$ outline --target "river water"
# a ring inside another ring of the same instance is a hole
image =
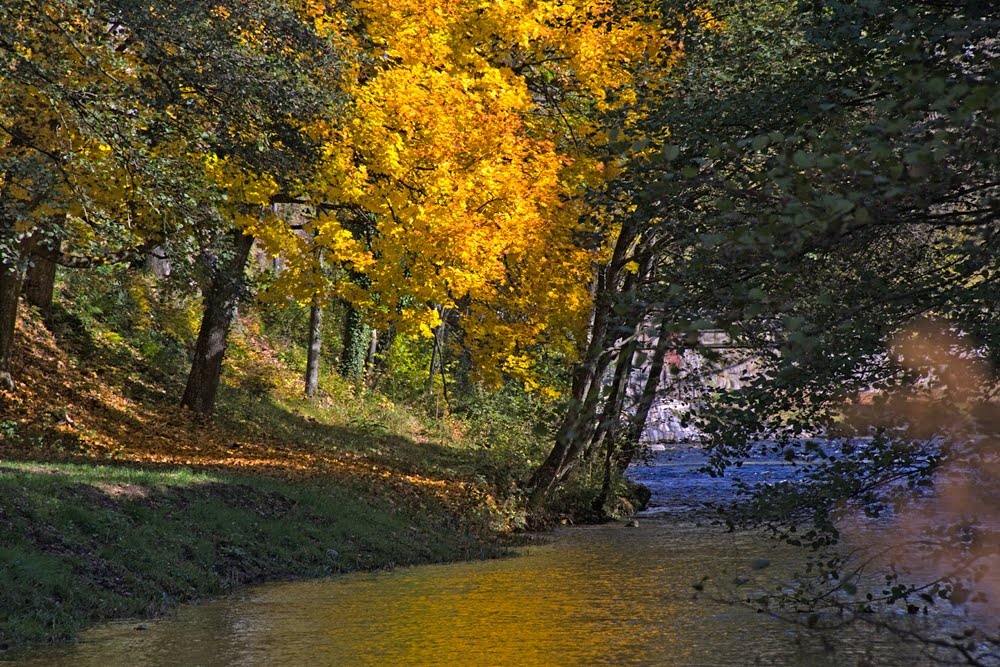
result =
[[[697,455],[663,453],[634,474],[654,489],[654,512],[640,516],[638,528],[616,524],[561,529],[543,543],[524,547],[516,557],[490,561],[436,565],[256,587],[216,601],[183,607],[173,616],[136,628],[138,621],[110,624],[88,631],[76,645],[34,652],[16,664],[86,667],[180,665],[587,665],[591,664],[704,666],[739,665],[930,665],[915,648],[900,645],[891,635],[855,625],[831,637],[816,636],[791,624],[715,599],[787,576],[799,566],[801,553],[750,534],[729,534],[708,525],[695,505],[724,496],[728,482],[696,476]],[[745,468],[743,474],[777,478],[789,472],[775,461]],[[773,565],[763,570],[752,570],[751,561],[767,557]],[[695,591],[694,584],[709,576],[704,592]]]

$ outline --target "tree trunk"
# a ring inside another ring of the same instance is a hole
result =
[[[626,432],[622,443],[621,454],[617,462],[618,470],[623,473],[631,463],[640,448],[640,438],[645,428],[648,417],[658,392],[666,356],[670,346],[669,323],[665,315],[658,332],[658,337],[651,362],[649,374],[637,404],[636,411]]]
[[[147,254],[145,260],[145,267],[153,276],[159,279],[164,279],[170,276],[172,268],[170,261],[166,253],[166,248],[161,245],[159,245],[152,248]]]
[[[597,414],[603,376],[610,363],[614,360],[614,344],[619,337],[613,324],[619,316],[614,308],[622,294],[623,269],[627,256],[636,250],[636,241],[642,241],[641,230],[635,221],[623,226],[619,234],[610,260],[603,270],[599,272],[594,291],[594,310],[587,347],[574,371],[569,405],[557,432],[553,449],[529,481],[529,507],[535,511],[542,508],[555,488],[564,480],[594,436],[598,421]]]
[[[218,258],[210,287],[205,299],[205,310],[198,337],[191,369],[181,405],[205,416],[210,416],[213,410],[221,374],[223,360],[229,332],[237,313],[237,308],[245,290],[245,267],[254,238],[236,230],[232,249]]]
[[[443,383],[445,380],[445,372],[444,357],[447,327],[447,312],[442,308],[438,308],[439,315],[441,320],[440,324],[434,329],[433,336],[433,340],[432,355],[428,371],[427,385],[427,393],[428,397],[432,397],[434,386],[434,376],[440,372]],[[447,389],[445,384],[444,388],[446,400],[447,400]]]
[[[38,308],[43,315],[47,315],[53,303],[53,293],[57,267],[56,263],[38,255],[34,255],[25,275],[23,286],[23,294],[28,303]]]
[[[0,263],[0,389],[11,391],[15,388],[12,372],[12,366],[15,336],[18,305],[22,284],[23,272],[19,266],[15,264]]]
[[[627,278],[623,295],[632,290],[631,297],[634,302],[627,319],[617,332],[612,332],[611,337],[624,337],[626,341],[619,352],[615,372],[599,423],[585,451],[584,458],[589,460],[593,451],[598,450],[608,434],[612,435],[618,425],[627,394],[629,376],[633,367],[633,362],[638,346],[638,332],[647,311],[641,304],[634,291],[637,287],[638,276]]]
[[[610,497],[614,473],[613,461],[620,442],[620,428],[629,388],[629,383],[639,345],[639,334],[644,321],[648,315],[648,305],[641,299],[638,291],[642,280],[650,267],[651,257],[647,252],[640,262],[639,268],[635,274],[626,278],[622,294],[631,299],[633,305],[620,333],[626,339],[620,351],[609,393],[600,421],[584,456],[588,460],[592,450],[596,452],[604,445],[603,477],[601,491],[595,499],[593,509],[598,512],[602,512]]]
[[[344,323],[343,346],[339,365],[341,376],[353,382],[359,382],[364,376],[366,358],[371,340],[371,328],[363,320],[360,312],[348,303],[346,310]]]
[[[619,356],[611,389],[601,419],[590,446],[596,451],[600,451],[601,444],[605,445],[602,488],[594,503],[594,511],[602,511],[610,496],[613,473],[613,460],[618,441],[618,430],[628,389],[628,382],[633,366],[638,341],[633,337],[624,347]]]
[[[308,397],[314,397],[318,390],[319,365],[321,345],[322,308],[318,302],[313,304],[310,310],[310,315],[307,362],[305,378],[305,392]]]
[[[371,362],[371,370],[369,374],[369,384],[372,389],[377,388],[382,379],[388,371],[389,358],[388,353],[395,339],[395,327],[391,325],[377,337],[375,353]]]
[[[367,354],[366,355],[366,367],[371,368],[374,366],[378,349],[379,334],[376,329],[372,328],[371,333],[371,338]]]
[[[575,368],[569,405],[557,432],[553,448],[547,458],[535,472],[528,484],[531,489],[529,505],[533,510],[541,509],[551,493],[570,470],[590,440],[594,431],[601,387],[601,379],[611,360],[607,339],[610,320],[612,312],[610,295],[599,293],[592,330],[592,337],[583,361]]]

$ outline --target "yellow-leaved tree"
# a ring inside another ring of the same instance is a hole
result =
[[[609,0],[486,2],[467,0],[405,0],[395,3],[355,2],[351,20],[339,23],[356,34],[357,78],[337,122],[313,124],[304,130],[324,145],[324,156],[306,191],[319,210],[303,233],[272,227],[257,234],[272,252],[286,256],[289,266],[280,281],[303,302],[338,295],[362,310],[371,322],[428,337],[448,316],[462,328],[462,339],[479,379],[495,385],[505,372],[534,389],[538,385],[532,352],[543,344],[571,359],[585,337],[594,264],[604,256],[612,234],[589,209],[584,197],[616,172],[616,158],[605,155],[601,116],[631,105],[636,73],[644,68],[668,66],[676,55],[652,7],[638,2],[625,13]],[[327,266],[346,266],[335,281],[317,279],[320,249]]]

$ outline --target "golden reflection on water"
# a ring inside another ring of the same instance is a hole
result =
[[[181,665],[674,665],[678,666],[920,664],[912,658],[903,659],[889,636],[846,637],[842,646],[833,647],[799,636],[791,626],[748,610],[694,598],[692,584],[708,573],[728,586],[736,573],[747,574],[750,560],[766,555],[774,561],[768,576],[792,571],[795,551],[778,549],[757,537],[719,533],[684,522],[645,520],[638,529],[614,525],[563,530],[550,544],[526,548],[521,556],[503,560],[420,567],[385,573],[349,575],[329,580],[268,585],[212,603],[182,608],[175,617],[148,624],[148,631],[134,631],[135,623],[110,625],[91,632],[75,648],[37,653],[23,664],[83,667]]]

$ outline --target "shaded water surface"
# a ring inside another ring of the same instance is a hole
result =
[[[585,665],[589,664],[706,666],[733,665],[921,665],[919,657],[900,648],[890,636],[858,628],[847,631],[833,643],[800,633],[794,626],[744,608],[711,601],[708,592],[720,595],[732,588],[735,576],[750,577],[744,588],[764,583],[761,577],[784,577],[798,566],[800,555],[751,535],[730,535],[699,523],[693,514],[675,512],[641,517],[637,529],[616,524],[563,529],[546,543],[523,548],[519,556],[501,560],[409,568],[386,573],[348,575],[327,580],[267,585],[203,605],[182,607],[173,617],[150,623],[145,631],[135,630],[136,622],[107,625],[86,633],[75,646],[33,653],[23,664],[86,667],[158,665]],[[639,473],[669,478],[677,472],[668,459],[661,459],[661,471]],[[774,564],[762,572],[751,571],[751,559],[767,557]],[[710,587],[696,599],[693,584],[710,574]],[[721,490],[708,486],[694,495],[708,500]]]

